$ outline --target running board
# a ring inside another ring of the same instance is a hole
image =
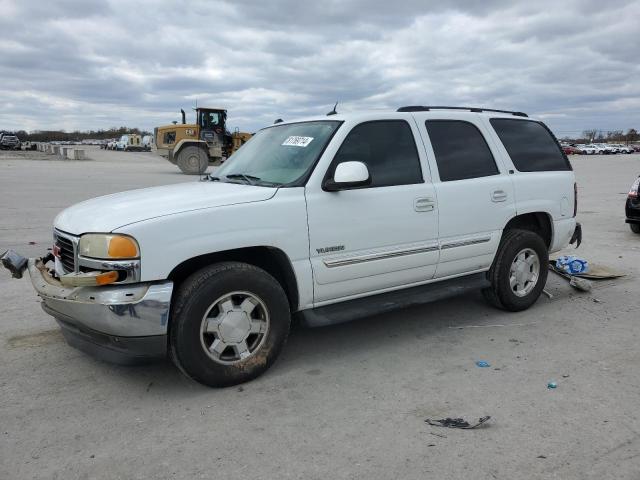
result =
[[[487,280],[485,272],[474,274],[419,286],[346,301],[325,306],[301,311],[296,314],[302,325],[309,327],[319,327],[337,324],[374,315],[387,313],[396,310],[412,306],[422,305],[446,298],[460,295],[469,291],[489,287],[491,283]]]

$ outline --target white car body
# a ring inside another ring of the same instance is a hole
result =
[[[128,363],[165,356],[175,334],[196,342],[208,357],[232,350],[240,362],[252,356],[247,338],[252,335],[277,335],[276,316],[288,330],[291,313],[298,315],[309,325],[316,326],[344,321],[414,302],[422,303],[474,288],[499,288],[523,303],[512,307],[513,312],[535,303],[546,279],[548,255],[582,239],[581,227],[576,221],[576,184],[571,165],[547,126],[520,113],[437,107],[407,107],[394,112],[369,112],[331,115],[275,124],[256,133],[216,174],[201,181],[129,191],[91,199],[63,210],[55,219],[52,255],[30,260],[8,251],[2,263],[19,277],[26,267],[45,311],[57,319],[69,344],[108,360]],[[185,302],[210,300],[188,287],[201,275],[206,288],[233,288],[208,276],[232,272],[235,291],[225,290],[214,316],[181,313]],[[249,283],[262,281],[266,293],[275,292],[281,314],[252,317],[255,308],[268,308],[262,300],[250,301]],[[180,332],[183,319],[199,321],[197,336]],[[228,384],[227,374],[204,382],[211,385]],[[218,336],[210,346],[202,343],[212,327]],[[267,368],[248,359],[247,368]],[[275,327],[261,327],[263,319]],[[46,265],[53,260],[53,273]]]
[[[593,154],[597,154],[601,153],[601,150],[596,147],[592,145],[589,145],[581,144],[576,147],[580,150],[582,154],[592,155]]]
[[[551,221],[553,235],[549,251],[556,252],[567,245],[577,224],[573,216],[574,190],[574,172],[517,172],[505,149],[488,123],[489,118],[505,116],[500,114],[475,114],[442,111],[411,113],[373,113],[336,115],[330,119],[344,122],[321,156],[305,187],[273,188],[211,182],[190,183],[125,192],[89,200],[64,210],[53,223],[56,229],[78,236],[86,232],[114,232],[130,235],[138,241],[142,253],[140,282],[164,281],[178,265],[194,257],[211,253],[264,245],[282,251],[291,263],[297,282],[300,310],[359,297],[487,270],[493,261],[504,227],[511,218],[530,212],[543,212]],[[403,118],[409,122],[418,145],[425,183],[400,187],[361,189],[336,193],[323,191],[322,180],[331,161],[349,131],[363,121]],[[500,175],[456,182],[441,182],[424,125],[427,118],[460,119],[471,122],[483,133],[498,164]],[[438,248],[413,255],[402,255],[346,268],[332,268],[329,262],[428,247]],[[434,208],[426,212],[417,212],[414,203],[423,199],[431,200]],[[337,254],[317,253],[332,245],[346,246]],[[498,202],[491,200],[495,192],[504,192],[505,199]],[[455,249],[442,246],[471,243]]]

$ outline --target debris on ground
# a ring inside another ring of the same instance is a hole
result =
[[[589,268],[588,272],[572,275],[559,268],[556,265],[556,259],[549,259],[549,269],[568,280],[572,276],[583,278],[590,280],[604,280],[620,278],[625,276],[625,274],[611,268],[591,262],[589,264]]]
[[[548,389],[556,389],[557,387],[557,383],[553,381],[552,381],[548,383],[547,386]]]
[[[492,416],[485,416],[480,418],[479,418],[477,422],[473,423],[468,422],[462,418],[448,418],[436,420],[428,419],[424,421],[430,425],[441,427],[451,428],[468,429],[472,429],[477,427],[483,424],[489,420]]]
[[[587,260],[580,258],[576,256],[571,255],[569,256],[561,256],[555,260],[555,267],[560,270],[561,270],[570,275],[583,274],[589,272],[589,265]]]
[[[543,288],[542,293],[550,299],[552,299],[555,297],[550,292]]]
[[[490,366],[490,364],[488,362],[484,361],[480,360],[482,361],[476,361],[476,366],[483,368],[491,367]]]
[[[592,282],[583,278],[575,277],[577,276],[572,276],[569,285],[575,289],[580,291],[589,292],[592,290]]]

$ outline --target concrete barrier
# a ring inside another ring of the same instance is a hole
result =
[[[85,154],[85,150],[83,149],[74,149],[73,152],[74,158],[72,159],[77,160],[84,160],[86,159]]]
[[[68,150],[72,150],[71,149],[67,147],[63,147],[62,146],[60,155],[63,159],[67,158],[68,154]]]

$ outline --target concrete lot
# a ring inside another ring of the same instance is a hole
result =
[[[601,479],[637,479],[640,474],[640,363],[638,310],[640,279],[640,235],[634,235],[624,223],[623,203],[630,184],[640,172],[640,155],[571,157],[580,185],[579,219],[584,225],[584,243],[578,253],[592,261],[622,270],[628,277],[597,284],[592,293],[579,293],[551,273],[547,287],[554,299],[542,298],[528,311],[511,315],[488,307],[478,294],[338,326],[315,330],[295,329],[280,360],[265,376],[242,386],[214,391],[184,379],[170,363],[134,368],[117,367],[94,360],[64,344],[53,319],[44,314],[27,278],[17,281],[0,271],[0,479],[285,478],[513,479],[518,478]],[[176,167],[150,153],[126,153],[89,150],[90,162],[56,161],[44,154],[0,152],[0,252],[9,247],[31,256],[43,254],[51,242],[51,223],[58,211],[71,204],[98,195],[140,187],[197,180],[180,174]],[[492,415],[488,427],[469,431],[440,429],[424,424],[424,418],[476,417]],[[475,360],[488,360],[492,368],[476,368]],[[550,380],[558,381],[558,389],[546,389]]]

